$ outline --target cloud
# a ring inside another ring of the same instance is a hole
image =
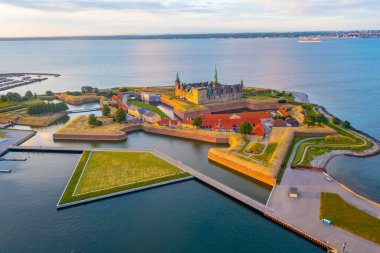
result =
[[[186,33],[231,32],[293,31],[312,30],[380,29],[380,6],[377,0],[267,0],[196,0],[190,1],[168,0],[161,1],[153,0],[16,0],[0,0],[0,37],[21,36],[32,36],[126,34]]]

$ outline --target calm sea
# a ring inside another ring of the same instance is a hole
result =
[[[354,126],[380,139],[380,39],[327,39],[320,43],[300,44],[294,39],[225,39],[220,40],[143,40],[65,41],[36,41],[0,42],[0,72],[49,72],[61,74],[60,78],[52,78],[48,81],[14,89],[23,93],[27,90],[34,92],[77,90],[84,85],[103,87],[126,85],[131,86],[147,86],[172,85],[177,71],[185,82],[212,80],[214,64],[218,68],[220,80],[227,83],[238,83],[242,78],[247,86],[268,87],[307,93],[311,101],[325,106],[340,118],[349,120]],[[0,252],[105,252],[119,252],[125,249],[129,252],[203,252],[208,251],[237,252],[323,252],[309,243],[275,225],[227,198],[196,182],[188,182],[154,190],[148,194],[143,193],[130,195],[127,199],[123,197],[57,212],[51,206],[55,204],[76,161],[69,157],[58,158],[51,154],[42,155],[32,154],[30,170],[21,164],[14,164],[16,170],[7,178],[1,178],[0,191],[7,194],[0,194],[0,201],[9,207],[0,209]],[[329,172],[358,192],[380,202],[380,156],[364,159],[342,157],[334,158],[328,168]],[[130,137],[130,141],[142,138],[137,134]],[[40,135],[50,135],[50,129]],[[182,144],[187,147],[195,144]],[[22,203],[16,199],[24,199]]]

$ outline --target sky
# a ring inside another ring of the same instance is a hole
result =
[[[154,34],[210,33],[308,31],[333,30],[375,30],[380,29],[380,0],[235,0],[208,0],[204,1],[196,0],[190,1],[168,0],[162,1],[148,0],[9,0],[0,0],[0,37],[29,37],[52,36],[103,35]]]

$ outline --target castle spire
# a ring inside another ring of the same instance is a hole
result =
[[[218,83],[218,79],[217,72],[216,64],[215,63],[215,67],[213,80],[213,84],[217,84]]]
[[[176,81],[180,82],[179,75],[177,71],[176,77]]]

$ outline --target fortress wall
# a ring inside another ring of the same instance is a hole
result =
[[[89,135],[79,134],[60,134],[54,133],[53,135],[53,139],[56,140],[76,140],[95,141],[119,141],[127,139],[127,134],[125,133],[120,133],[120,135],[105,135],[107,134],[101,135],[95,135],[87,134]]]
[[[126,127],[122,129],[119,130],[126,133],[127,133],[135,131],[142,130],[142,124],[138,124],[134,125],[131,125]]]
[[[274,186],[276,182],[276,179],[259,173],[254,171],[249,168],[235,162],[231,160],[224,158],[221,154],[223,153],[213,152],[216,149],[210,149],[208,153],[208,158],[212,161],[222,165],[243,174],[247,176],[255,179],[261,182],[263,182],[269,185]]]
[[[170,129],[152,127],[150,126],[144,125],[143,124],[142,129],[146,132],[157,134],[165,135],[183,138],[208,142],[215,143],[228,143],[229,141],[229,137],[216,137],[204,135],[202,135],[190,133],[183,131],[174,131]]]

